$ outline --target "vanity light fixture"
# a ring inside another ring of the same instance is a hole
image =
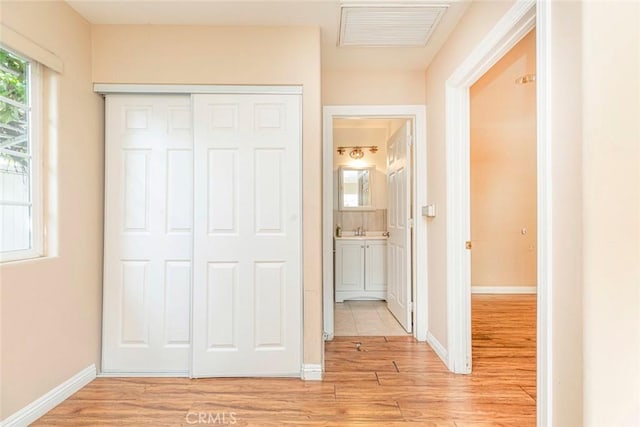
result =
[[[356,159],[361,159],[364,155],[364,153],[360,147],[355,147],[349,154],[351,158]]]
[[[337,148],[338,154],[343,155],[346,153],[347,149],[351,149],[349,153],[349,156],[354,159],[361,159],[364,155],[363,149],[368,149],[374,155],[378,150],[378,146],[341,146]]]

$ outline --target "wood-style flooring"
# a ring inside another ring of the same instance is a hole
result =
[[[156,425],[160,426],[231,425],[278,426],[284,425],[345,426],[487,426],[491,425],[534,426],[536,409],[535,342],[535,295],[503,296],[475,295],[473,299],[473,375],[455,375],[450,373],[427,344],[415,342],[412,337],[339,337],[326,345],[326,374],[323,382],[307,382],[295,379],[259,379],[251,378],[209,379],[145,378],[98,378],[37,421],[36,426]]]

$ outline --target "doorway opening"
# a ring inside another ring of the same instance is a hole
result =
[[[327,341],[338,335],[408,335],[424,341],[426,337],[426,271],[414,267],[417,259],[426,258],[426,228],[418,208],[425,204],[426,171],[425,116],[424,106],[342,106],[324,108],[323,284],[324,316],[324,336]]]
[[[405,232],[407,214],[411,211],[412,195],[410,178],[412,147],[409,140],[413,134],[413,121],[406,118],[359,118],[350,117],[333,119],[333,157],[334,185],[333,228],[336,232],[334,238],[334,336],[389,336],[411,334],[413,322],[410,304],[412,299],[411,272],[411,251],[411,235]]]
[[[511,379],[536,402],[536,362],[537,219],[536,100],[536,32],[534,28],[516,44],[470,87],[470,222],[472,363],[474,374],[499,371],[517,365],[519,374]],[[495,355],[509,354],[508,363]]]
[[[470,236],[469,181],[469,88],[494,64],[535,26],[536,30],[536,120],[537,225],[536,354],[537,417],[539,425],[549,424],[551,415],[552,387],[551,377],[552,369],[552,323],[550,297],[553,284],[552,267],[552,217],[551,140],[550,125],[552,116],[550,58],[550,9],[547,3],[534,0],[517,0],[495,26],[476,46],[451,74],[446,83],[446,185],[447,203],[446,208],[447,256],[447,366],[453,373],[471,373],[471,280],[470,251],[464,247]]]

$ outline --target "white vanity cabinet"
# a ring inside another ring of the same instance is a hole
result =
[[[386,239],[382,238],[349,237],[335,239],[335,302],[342,302],[349,299],[386,299]]]

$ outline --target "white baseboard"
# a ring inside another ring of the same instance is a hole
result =
[[[471,293],[474,294],[536,294],[537,290],[536,286],[471,286]]]
[[[185,378],[189,378],[190,376],[188,371],[177,371],[175,372],[102,372],[97,375],[98,378],[111,378],[140,377],[166,377]]]
[[[79,390],[96,378],[96,367],[92,364],[64,382],[10,416],[1,422],[0,426],[5,427],[20,427],[27,426],[32,423]]]
[[[305,380],[314,381],[321,381],[323,377],[322,366],[319,364],[303,364],[302,369],[301,375],[301,379]]]
[[[449,369],[448,352],[440,342],[432,335],[430,331],[427,331],[426,337],[426,341],[438,356],[443,362]]]

